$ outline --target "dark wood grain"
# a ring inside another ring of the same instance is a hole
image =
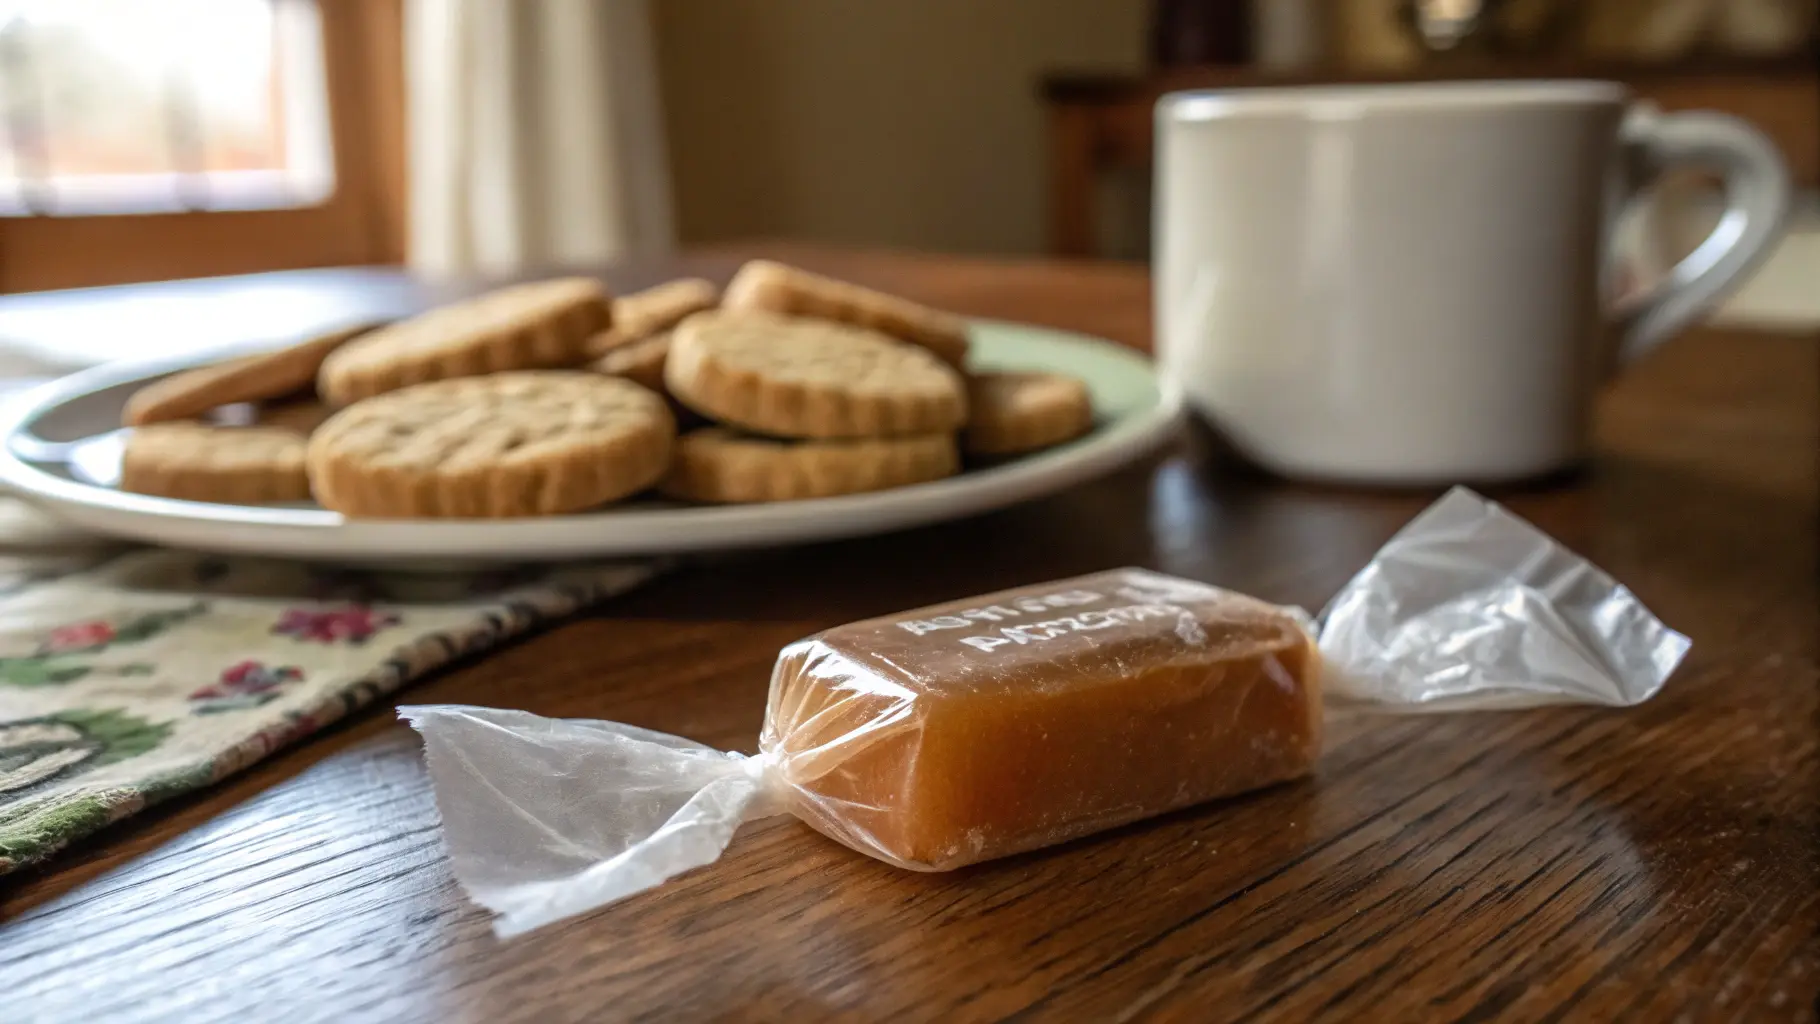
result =
[[[1575,709],[1340,722],[1317,778],[946,876],[905,873],[854,854],[785,819],[748,827],[720,863],[606,910],[501,944],[450,878],[415,737],[380,708],[209,793],[120,824],[40,870],[0,884],[0,1020],[253,1020],[277,1014],[336,1020],[1305,1020],[1813,1020],[1820,986],[1820,755],[1816,741],[1816,457],[1820,450],[1820,346],[1813,337],[1703,333],[1672,342],[1615,387],[1601,406],[1599,458],[1571,481],[1500,495],[1510,506],[1608,568],[1696,644],[1662,697],[1629,712]],[[1193,440],[1092,485],[1000,513],[875,539],[702,560],[583,619],[415,686],[407,700],[472,702],[623,721],[752,751],[769,667],[779,645],[824,626],[945,598],[1120,564],[1142,564],[1313,607],[1432,496],[1304,488],[1230,473]],[[1139,344],[1147,339],[1148,280],[1132,268],[971,262],[783,248],[772,253],[976,313],[1074,326]],[[723,275],[740,254],[721,252],[686,265]]]

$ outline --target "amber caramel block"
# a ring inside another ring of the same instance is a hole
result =
[[[959,601],[838,627],[785,648],[774,671],[761,748],[773,756],[796,815],[835,840],[903,867],[942,870],[1045,846],[1193,804],[1305,775],[1320,753],[1319,656],[1297,616],[1284,609],[1218,588],[1137,569],[1121,569]]]

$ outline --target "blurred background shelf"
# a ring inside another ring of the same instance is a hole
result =
[[[1039,91],[1046,102],[1123,102],[1139,96],[1155,97],[1180,89],[1227,88],[1323,84],[1385,84],[1463,79],[1589,78],[1648,83],[1692,79],[1814,79],[1817,56],[1804,53],[1777,57],[1705,56],[1664,63],[1577,57],[1467,58],[1414,68],[1328,67],[1299,70],[1274,70],[1250,66],[1214,65],[1167,69],[1148,74],[1125,74],[1063,71],[1044,76]]]
[[[1038,89],[1047,111],[1050,136],[1049,250],[1057,256],[1101,255],[1096,202],[1099,181],[1107,172],[1147,171],[1151,157],[1153,108],[1158,98],[1173,91],[1329,84],[1378,84],[1465,80],[1561,78],[1609,79],[1625,83],[1637,97],[1669,110],[1704,108],[1724,111],[1753,122],[1783,149],[1796,181],[1809,189],[1820,183],[1820,67],[1812,53],[1766,58],[1712,56],[1657,63],[1565,57],[1450,59],[1410,68],[1330,67],[1289,72],[1221,65],[1165,69],[1136,75],[1060,72],[1044,75]]]

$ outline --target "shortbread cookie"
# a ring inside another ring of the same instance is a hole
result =
[[[667,393],[664,381],[664,372],[671,344],[671,331],[665,331],[611,350],[589,364],[589,370],[632,380],[656,392]]]
[[[254,413],[254,421],[260,426],[288,429],[306,437],[312,433],[336,411],[312,397],[280,402],[262,403]]]
[[[564,278],[507,287],[430,311],[367,334],[331,354],[318,374],[318,392],[327,403],[337,407],[413,384],[513,370],[570,367],[583,361],[587,338],[611,324],[609,298],[599,282],[584,278]]]
[[[674,442],[675,424],[661,397],[630,381],[586,372],[526,371],[456,379],[413,386],[366,400],[337,413],[310,438],[306,464],[316,499],[326,507],[354,517],[513,517],[575,512],[629,495],[654,483],[666,469]]]
[[[958,471],[958,458],[953,436],[944,434],[882,439],[811,441],[784,441],[747,436],[712,426],[685,434],[678,440],[676,456],[659,489],[668,496],[690,500],[725,503],[785,501],[875,491],[948,477]]]
[[[669,329],[691,314],[713,308],[718,300],[718,290],[711,282],[696,278],[677,280],[615,299],[612,304],[612,326],[592,336],[587,343],[587,357],[597,359],[614,350],[637,342]]]
[[[158,422],[192,419],[220,406],[278,398],[312,386],[325,359],[345,342],[375,329],[376,323],[364,323],[321,335],[291,346],[174,374],[139,389],[127,402],[123,415],[124,424],[134,426]]]
[[[963,367],[969,347],[967,324],[962,318],[902,298],[766,260],[752,260],[743,265],[726,290],[722,305],[729,310],[764,310],[789,315],[821,317],[869,328],[927,348],[953,367]]]
[[[311,493],[304,466],[305,439],[293,430],[264,427],[222,427],[184,422],[154,424],[134,429],[125,444],[120,489],[136,493],[204,502],[251,504],[308,500]]]
[[[1006,455],[1030,451],[1058,444],[1086,433],[1092,427],[1093,412],[1088,391],[1083,381],[1054,373],[996,371],[973,374],[969,379],[969,421],[962,440],[967,453],[978,455]]]
[[[670,394],[663,379],[673,332],[665,331],[614,350],[590,363],[587,368],[593,371],[631,380],[663,396],[677,423],[679,431],[706,424],[704,418]]]
[[[723,310],[696,314],[675,328],[665,369],[665,382],[671,395],[711,419],[758,433],[795,438],[842,438],[943,433],[958,429],[966,420],[966,390],[959,374],[928,351],[866,329],[830,321],[787,317],[755,311],[735,312]]]

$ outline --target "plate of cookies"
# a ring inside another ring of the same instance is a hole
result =
[[[57,380],[13,401],[0,418],[0,481],[78,526],[129,539],[197,549],[345,562],[458,566],[765,546],[863,535],[971,515],[1058,491],[1129,463],[1158,446],[1177,426],[1182,402],[1140,354],[1107,341],[1040,327],[965,319],[918,303],[772,262],[748,262],[724,290],[691,278],[613,299],[595,279],[571,277],[513,285],[390,323],[357,325],[283,347],[222,358],[115,362]]]

